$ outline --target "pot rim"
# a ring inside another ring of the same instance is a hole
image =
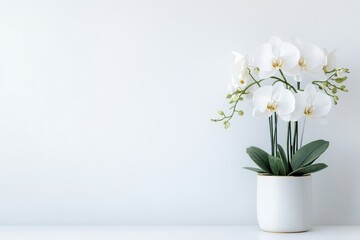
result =
[[[311,177],[311,174],[307,174],[300,176],[284,176],[272,175],[268,175],[260,173],[258,173],[257,176],[260,177],[265,177],[280,178],[304,178]]]

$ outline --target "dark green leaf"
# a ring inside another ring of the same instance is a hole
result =
[[[264,173],[266,172],[261,169],[252,167],[244,167],[244,169],[245,169],[259,173]]]
[[[286,172],[287,175],[290,171],[289,166],[286,155],[284,150],[280,144],[278,144],[278,150],[279,156],[281,159],[284,165]]]
[[[303,175],[313,173],[321,170],[329,166],[325,165],[327,164],[321,163],[315,163],[317,164],[310,165],[303,167],[300,168],[296,170],[289,174],[290,175]]]
[[[324,140],[317,140],[307,144],[301,148],[294,154],[292,159],[291,162],[291,166],[294,171],[300,168],[310,164],[316,160],[321,154],[325,152],[329,145],[329,142]]]
[[[284,165],[281,159],[277,157],[271,156],[273,155],[268,155],[268,157],[270,165],[271,170],[274,175],[283,176],[287,175],[286,174],[285,166]]]
[[[267,173],[269,173],[271,174],[270,166],[268,160],[268,153],[258,147],[252,146],[248,148],[247,149],[246,151],[250,157],[255,163],[257,165],[263,170]]]
[[[271,170],[274,175],[279,175],[279,171],[277,167],[277,165],[274,159],[272,158],[277,158],[270,155],[267,157],[269,158],[269,162]]]

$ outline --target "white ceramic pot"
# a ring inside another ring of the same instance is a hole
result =
[[[262,230],[272,232],[301,232],[309,230],[311,226],[312,212],[312,180],[311,175],[295,177],[283,176],[275,176],[257,175],[257,216],[259,225]]]

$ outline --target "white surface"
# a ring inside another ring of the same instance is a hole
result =
[[[252,240],[335,240],[341,239],[348,240],[358,240],[360,235],[360,226],[329,226],[313,227],[310,231],[302,233],[275,233],[263,232],[256,227],[250,226],[247,227],[243,226],[123,226],[97,227],[80,226],[76,227],[0,227],[0,238],[8,240],[64,240],[110,240],[114,239],[139,240],[228,240],[237,240],[241,239]]]
[[[360,224],[360,164],[358,151],[360,147],[359,128],[360,116],[357,105],[360,101],[359,42],[360,1],[354,0],[270,0],[213,0],[172,1],[166,0],[70,0],[58,1],[36,0],[1,0],[0,8],[0,224],[256,224],[256,175],[241,168],[252,164],[245,152],[246,146],[255,145],[268,149],[267,121],[250,119],[248,108],[243,119],[236,119],[227,132],[221,125],[208,121],[218,110],[227,108],[225,97],[227,84],[230,80],[233,50],[246,53],[276,34],[287,39],[295,36],[330,49],[338,48],[338,60],[353,71],[348,82],[350,93],[341,97],[339,107],[333,109],[327,127],[308,123],[306,141],[321,138],[330,140],[330,148],[322,158],[330,167],[314,176],[315,224]]]
[[[257,217],[259,225],[262,230],[273,232],[299,232],[308,230],[311,226],[312,222],[312,203],[313,199],[312,194],[312,176],[293,177],[275,176],[267,176],[257,175]]]

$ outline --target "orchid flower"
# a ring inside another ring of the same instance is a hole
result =
[[[293,176],[300,176],[324,169],[327,165],[322,163],[312,164],[328,146],[329,142],[322,140],[317,140],[302,146],[306,119],[310,118],[322,123],[334,104],[336,105],[339,99],[337,93],[342,92],[348,92],[347,85],[343,85],[349,72],[348,68],[334,66],[335,56],[335,51],[329,52],[312,44],[305,43],[297,39],[290,41],[284,41],[278,37],[272,37],[268,42],[258,47],[249,57],[233,52],[235,59],[233,66],[231,82],[228,86],[227,98],[230,106],[228,111],[218,111],[218,117],[210,120],[217,122],[221,122],[226,129],[230,127],[230,123],[235,116],[244,116],[243,105],[246,98],[251,99],[254,106],[252,116],[267,118],[269,126],[271,153],[255,147],[248,148],[247,152],[260,168],[245,168],[253,171],[270,175]],[[277,130],[283,126],[278,119],[286,120],[287,130],[286,138],[281,139],[277,136],[283,132]],[[308,152],[314,152],[318,152],[309,160]],[[286,140],[286,149],[280,144]],[[300,119],[304,120],[302,124],[298,124]],[[292,77],[296,81],[288,81]],[[307,82],[300,84],[303,80]]]
[[[300,53],[297,47],[291,43],[283,41],[278,37],[272,37],[269,42],[262,45],[255,51],[252,57],[252,61],[255,66],[259,68],[259,72],[258,76],[261,78],[268,78],[275,75],[277,70],[282,70],[285,74],[293,76],[294,74],[293,72],[299,62],[300,57]]]
[[[273,86],[264,86],[259,88],[254,92],[253,101],[254,106],[253,115],[254,116],[270,117],[273,113],[277,113],[280,118],[289,114],[294,111],[295,107],[295,100],[294,96],[290,90],[285,89],[282,83],[277,83]]]
[[[303,92],[299,92],[295,94],[295,108],[294,112],[283,117],[284,121],[298,121],[302,116],[310,118],[319,119],[324,118],[328,114],[332,107],[332,101],[330,97],[324,93],[320,92],[317,92],[313,84],[308,84],[305,88]]]
[[[246,94],[242,95],[247,99],[251,99],[256,88],[256,86],[254,85],[248,87],[249,83],[249,78],[250,78],[248,70],[248,61],[246,57],[238,53],[234,52],[235,58],[233,66],[233,74],[231,84],[228,85],[228,94],[232,95],[238,91],[247,89],[246,90]],[[233,97],[236,98],[236,96]]]
[[[326,56],[326,60],[324,66],[324,70],[326,71],[330,71],[335,68],[336,56],[336,49],[330,52],[327,51],[327,49],[324,49],[325,54]]]
[[[326,64],[326,56],[324,50],[312,44],[305,43],[298,39],[294,39],[293,42],[295,46],[299,49],[301,55],[298,62],[297,66],[295,70],[296,72],[294,78],[295,81],[300,82],[303,80],[302,73],[306,73],[311,76],[316,77],[325,78],[325,74],[323,68]]]
[[[242,55],[234,52],[232,53],[236,56],[235,57],[233,68],[233,77],[242,89],[243,88],[248,84],[248,63],[247,58]]]

